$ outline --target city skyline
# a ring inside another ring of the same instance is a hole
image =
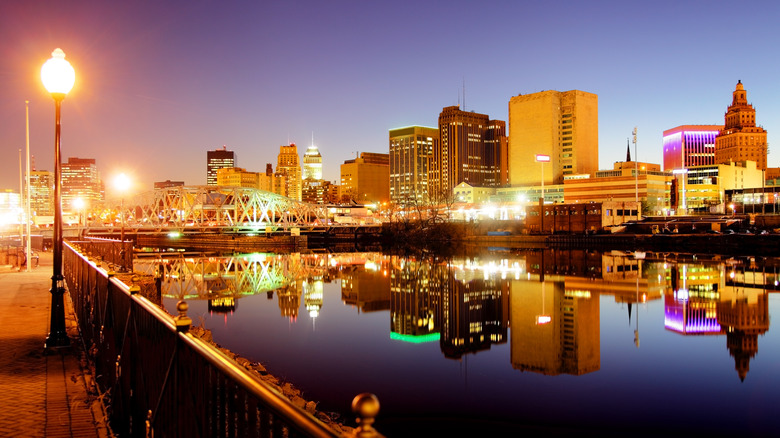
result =
[[[579,90],[599,95],[599,170],[625,158],[625,141],[638,126],[638,161],[662,163],[663,131],[684,124],[721,124],[735,85],[741,79],[758,114],[756,123],[768,130],[769,167],[780,167],[780,156],[770,150],[780,116],[780,91],[773,83],[780,67],[763,49],[779,35],[774,26],[780,7],[771,2],[745,2],[738,8],[751,14],[751,30],[733,39],[734,4],[722,2],[655,2],[648,6],[609,1],[559,4],[451,3],[444,9],[430,2],[414,3],[415,14],[408,14],[412,3],[377,4],[304,2],[266,5],[171,1],[164,4],[85,2],[69,5],[41,0],[0,5],[0,27],[4,36],[0,115],[0,188],[19,189],[18,150],[25,147],[24,100],[30,100],[30,145],[37,170],[53,170],[53,102],[40,83],[39,69],[54,48],[61,47],[77,72],[76,86],[63,103],[62,156],[93,157],[106,180],[121,172],[134,175],[136,192],[151,190],[153,181],[182,180],[189,185],[206,184],[202,162],[206,151],[226,146],[241,156],[241,167],[258,172],[275,159],[279,145],[293,142],[305,150],[313,137],[323,158],[323,179],[338,182],[340,164],[362,152],[387,153],[388,130],[411,125],[434,126],[443,107],[455,105],[505,121],[510,97],[547,90]],[[480,53],[480,63],[468,62],[472,53]],[[485,58],[494,60],[496,68],[486,68]]]

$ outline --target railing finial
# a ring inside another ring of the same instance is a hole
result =
[[[177,305],[178,316],[174,317],[176,327],[178,332],[187,332],[191,326],[192,320],[187,316],[188,304],[184,300],[180,300]]]
[[[355,431],[355,437],[363,438],[380,437],[382,436],[372,427],[380,408],[379,400],[374,394],[368,393],[361,393],[354,398],[352,402],[352,410],[357,416],[356,420],[358,427]]]

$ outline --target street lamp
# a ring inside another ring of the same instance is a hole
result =
[[[55,129],[54,204],[55,208],[53,246],[53,265],[52,286],[50,291],[52,295],[51,309],[50,332],[45,342],[45,349],[70,346],[70,341],[65,330],[64,299],[64,280],[62,274],[62,216],[61,193],[61,169],[60,146],[61,120],[61,104],[67,94],[72,88],[75,82],[75,71],[69,62],[65,59],[65,53],[57,47],[52,53],[52,57],[43,64],[41,71],[41,78],[44,86],[52,96],[55,102]]]
[[[125,221],[124,198],[124,194],[130,186],[130,179],[123,173],[121,173],[115,177],[114,184],[115,188],[121,193],[120,210],[121,223],[120,244],[120,272],[126,272],[125,251]]]
[[[544,164],[551,161],[550,155],[538,154],[535,157],[535,161],[541,164],[541,203],[544,204]]]
[[[77,217],[78,231],[79,237],[81,236],[82,226],[81,215],[82,217],[82,212],[86,206],[85,202],[82,198],[78,197],[73,200],[72,204],[73,208],[77,211]]]

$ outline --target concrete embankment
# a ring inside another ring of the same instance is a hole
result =
[[[780,235],[776,234],[763,235],[755,234],[662,234],[650,235],[622,234],[584,235],[520,235],[498,236],[465,236],[464,243],[481,247],[520,248],[540,248],[547,247],[662,251],[674,252],[761,255],[771,256],[780,254]]]
[[[191,235],[169,236],[139,235],[135,244],[136,247],[176,248],[203,251],[234,252],[272,252],[283,253],[300,251],[307,248],[307,236],[299,236],[281,235],[269,237],[264,235],[258,236],[214,234],[195,234]]]

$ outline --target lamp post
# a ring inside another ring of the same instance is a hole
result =
[[[544,164],[551,161],[550,155],[540,154],[535,155],[535,161],[541,164],[541,195],[539,199],[539,203],[540,207],[539,209],[540,225],[540,232],[544,232]]]
[[[125,247],[125,221],[124,198],[124,194],[130,185],[130,180],[123,172],[116,176],[114,182],[115,188],[121,193],[120,204],[121,231],[120,234],[120,250],[119,254],[120,260],[120,272],[126,272],[127,268],[125,258],[126,254]]]
[[[31,199],[30,176],[30,151],[29,128],[29,101],[25,101],[26,105],[26,194],[25,198],[26,200],[25,204],[26,240],[26,258],[27,262],[26,267],[28,273],[31,269]]]
[[[61,194],[61,168],[60,145],[61,121],[61,104],[67,94],[72,88],[75,82],[75,71],[69,62],[65,58],[65,53],[57,47],[52,53],[52,57],[43,64],[41,71],[41,77],[44,87],[52,96],[55,102],[55,130],[54,203],[55,207],[53,245],[53,269],[51,295],[52,293],[50,331],[45,343],[45,349],[70,346],[70,341],[65,330],[64,301],[64,280],[62,274],[62,217]]]
[[[76,209],[77,213],[77,217],[78,233],[79,237],[81,237],[82,229],[82,223],[81,219],[82,217],[82,213],[86,205],[84,200],[80,197],[74,199],[72,205]]]

